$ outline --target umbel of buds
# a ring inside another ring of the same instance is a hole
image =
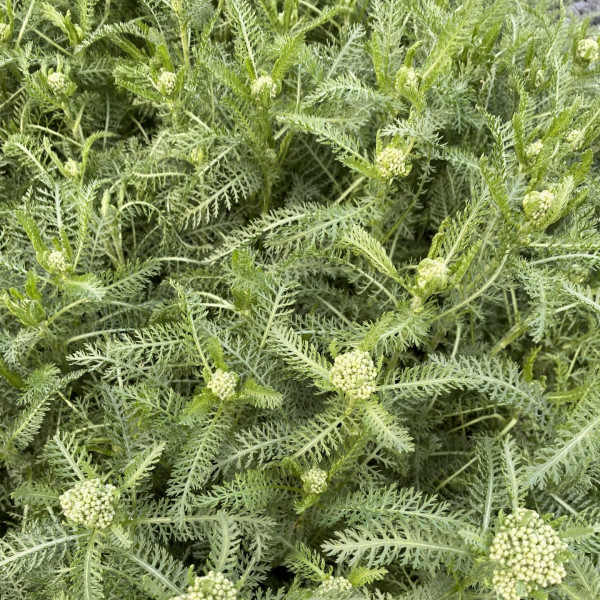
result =
[[[172,72],[163,69],[159,75],[158,84],[160,91],[166,96],[170,96],[175,89],[177,78],[176,74]]]
[[[534,511],[520,508],[513,514],[505,518],[492,543],[489,555],[490,560],[496,563],[492,578],[494,587],[500,596],[506,600],[519,600],[529,597],[541,588],[559,584],[566,574],[563,564],[567,544],[560,539],[551,525],[547,523]]]
[[[396,177],[405,177],[410,173],[411,165],[404,155],[403,151],[398,148],[388,146],[378,153],[376,160],[376,166],[380,176],[388,182]]]
[[[415,70],[411,67],[403,66],[398,71],[396,75],[394,84],[396,92],[400,95],[406,91],[413,91],[417,90],[419,83],[419,78]]]
[[[436,259],[425,258],[419,264],[417,268],[416,285],[418,295],[425,297],[444,290],[448,284],[448,280],[447,267],[443,261]]]
[[[204,162],[205,154],[203,148],[199,147],[194,149],[189,153],[189,157],[190,161],[196,165],[200,165]]]
[[[64,166],[65,171],[71,178],[76,179],[80,176],[80,167],[79,163],[72,158],[68,158],[68,159]]]
[[[574,129],[570,131],[569,132],[566,137],[567,142],[577,149],[580,146],[581,142],[580,138],[581,132],[579,129]]]
[[[53,250],[46,255],[46,260],[48,271],[54,274],[61,275],[68,269],[69,265],[67,258],[64,252],[57,250]]]
[[[271,99],[275,98],[277,94],[277,85],[269,75],[261,75],[251,83],[251,92],[254,99],[270,98]]]
[[[9,25],[5,23],[0,23],[0,42],[4,42],[9,40],[11,36],[12,33],[10,25]]]
[[[579,41],[577,48],[577,57],[580,61],[585,63],[589,63],[593,62],[597,60],[599,55],[599,45],[594,39],[588,38]]]
[[[525,149],[525,155],[527,162],[531,163],[535,161],[539,155],[543,148],[543,143],[540,139],[528,145]]]
[[[99,478],[95,478],[77,484],[58,497],[64,514],[70,521],[91,528],[107,528],[111,523],[115,514],[115,502],[117,495],[117,488],[110,484],[103,484]]]
[[[67,76],[60,72],[51,72],[47,77],[47,83],[50,88],[56,95],[61,96],[66,96],[71,92],[72,84],[71,80]]]
[[[523,200],[523,210],[525,215],[534,227],[538,228],[542,228],[548,224],[547,219],[550,210],[555,200],[555,196],[550,190],[545,190],[540,192],[534,191],[526,194]]]
[[[334,359],[334,364],[329,373],[331,383],[337,388],[352,398],[360,400],[364,400],[370,397],[375,390],[375,379],[377,375],[377,371],[369,353],[357,349],[350,352],[339,355]]]
[[[207,386],[213,394],[214,394],[223,401],[235,395],[238,378],[237,374],[225,371],[221,369],[217,369],[213,374]]]
[[[186,593],[172,598],[171,600],[235,600],[237,596],[237,591],[232,582],[221,573],[210,571],[205,577],[196,577],[192,585],[189,586]]]
[[[301,477],[303,484],[303,489],[305,493],[313,495],[319,495],[324,493],[327,488],[327,472],[321,469],[314,468],[303,473]]]
[[[320,593],[330,595],[337,598],[339,594],[343,595],[352,591],[353,587],[349,580],[343,577],[330,577],[321,583],[318,590]]]

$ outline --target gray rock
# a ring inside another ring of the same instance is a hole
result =
[[[591,24],[600,25],[600,0],[578,0],[569,5],[569,10],[574,14],[581,17],[590,17]]]

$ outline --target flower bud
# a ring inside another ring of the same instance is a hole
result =
[[[599,45],[594,39],[588,38],[579,41],[577,48],[577,57],[579,61],[585,63],[589,63],[593,62],[597,60],[599,55]]]
[[[238,378],[237,374],[225,371],[221,369],[217,369],[212,376],[207,386],[213,394],[222,400],[225,400],[231,398],[235,394]]]
[[[377,371],[369,353],[357,349],[347,353],[340,355],[335,358],[333,367],[330,370],[330,380],[333,385],[350,397],[363,400],[369,398],[375,390],[375,379],[377,375]]]
[[[410,173],[412,166],[400,149],[394,147],[388,146],[381,151],[377,156],[376,161],[376,166],[381,177],[386,180],[390,181],[396,177],[405,177]]]
[[[319,495],[325,492],[327,488],[327,472],[321,469],[315,468],[307,471],[302,475],[303,489],[305,493],[310,494]]]

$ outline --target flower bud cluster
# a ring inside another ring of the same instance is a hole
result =
[[[54,274],[63,274],[67,269],[69,265],[67,258],[64,252],[57,250],[53,250],[46,256],[46,260],[48,271]]]
[[[261,98],[264,94],[273,100],[277,94],[277,85],[270,76],[266,75],[262,75],[255,80],[251,83],[251,90],[252,96],[256,99]]]
[[[566,137],[566,141],[570,144],[576,149],[580,146],[581,142],[580,138],[579,140],[581,134],[581,130],[577,129],[570,130]]]
[[[388,146],[381,151],[377,156],[376,161],[376,166],[381,177],[386,180],[391,180],[397,177],[405,177],[410,173],[411,167],[410,163],[406,158],[402,150],[394,147]]]
[[[532,163],[536,160],[543,148],[543,143],[540,139],[528,145],[525,149],[525,156],[528,163]]]
[[[330,577],[321,583],[318,589],[320,593],[325,594],[333,595],[334,594],[344,594],[352,591],[353,587],[351,583],[346,578],[342,577]]]
[[[10,25],[9,25],[5,23],[0,23],[0,42],[4,42],[9,40],[11,36],[12,33]]]
[[[63,96],[68,95],[71,87],[71,82],[67,76],[60,72],[51,72],[47,77],[47,82],[51,90],[58,96]]]
[[[448,279],[447,268],[444,262],[440,260],[426,258],[421,261],[418,266],[416,279],[417,293],[422,296],[426,296],[444,290],[448,284]]]
[[[586,63],[590,63],[596,61],[599,55],[599,45],[594,39],[588,38],[579,41],[577,48],[577,56],[579,60]]]
[[[68,158],[68,159],[64,166],[65,171],[71,178],[76,179],[80,176],[80,166],[78,162],[72,158]]]
[[[225,371],[221,369],[217,369],[213,374],[207,386],[213,394],[222,400],[225,400],[235,395],[238,379],[237,373]]]
[[[544,190],[540,192],[533,191],[525,195],[523,202],[523,210],[528,220],[536,227],[543,227],[547,216],[555,200],[555,196],[550,190]]]
[[[189,153],[189,157],[190,161],[196,165],[201,165],[205,159],[205,155],[204,151],[202,147],[199,147],[194,149]]]
[[[394,85],[396,92],[400,94],[406,90],[417,90],[419,83],[419,77],[415,70],[411,67],[403,66],[397,72]]]
[[[173,598],[170,600],[235,600],[237,596],[237,591],[232,582],[221,573],[217,573],[210,571],[206,576],[200,577],[196,577],[193,584],[189,586],[185,594]]]
[[[169,96],[172,94],[175,89],[177,78],[176,74],[172,72],[163,69],[160,74],[158,81],[159,86],[160,90],[164,95]]]
[[[335,358],[333,367],[330,370],[330,380],[333,385],[348,395],[359,400],[364,400],[370,397],[375,390],[375,379],[377,375],[377,371],[369,353],[357,349],[350,352],[339,355]]]
[[[560,555],[567,549],[567,544],[560,539],[552,526],[547,523],[534,511],[520,508],[514,514],[507,516],[493,540],[490,550],[489,558],[497,564],[492,577],[494,587],[500,596],[506,600],[518,600],[526,598],[539,589],[560,583],[566,574]]]
[[[305,472],[301,477],[303,484],[303,489],[305,493],[310,494],[319,495],[325,492],[327,488],[327,472],[321,469],[314,468]]]
[[[103,484],[100,479],[96,478],[78,483],[61,495],[59,499],[64,515],[72,522],[92,528],[107,528],[111,523],[115,514],[115,508],[114,504],[117,496],[117,488],[110,484]]]

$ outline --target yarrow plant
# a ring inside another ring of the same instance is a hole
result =
[[[234,0],[52,1],[0,0],[0,600],[598,600],[600,596],[600,153],[600,59],[598,17],[581,15],[591,2],[524,0]]]

